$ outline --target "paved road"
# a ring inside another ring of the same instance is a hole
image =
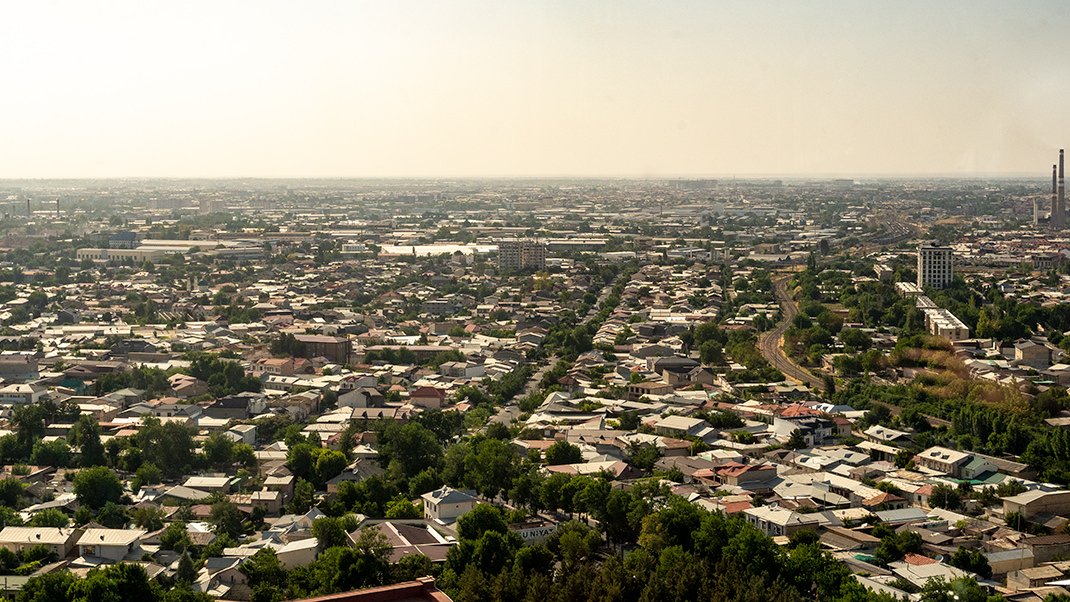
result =
[[[782,348],[782,339],[792,320],[798,312],[798,308],[791,298],[787,290],[787,284],[791,277],[785,276],[774,281],[774,291],[781,307],[782,320],[775,328],[759,335],[759,348],[763,356],[775,367],[791,379],[808,385],[819,390],[824,390],[824,383],[822,379],[815,376],[795,363],[787,357]]]

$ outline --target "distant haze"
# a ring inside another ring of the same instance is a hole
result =
[[[93,177],[190,177],[681,176],[946,174],[953,175],[1049,174],[1060,146],[1070,147],[1070,2],[922,2],[513,0],[162,2],[13,0],[0,3],[0,178]]]

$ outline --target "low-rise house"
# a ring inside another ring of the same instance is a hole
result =
[[[627,387],[626,398],[629,401],[636,401],[645,396],[658,395],[665,395],[673,392],[674,389],[672,385],[664,382],[641,382],[643,383],[632,384]]]
[[[266,476],[264,483],[265,490],[277,491],[281,493],[283,497],[282,502],[286,503],[293,495],[296,478],[291,474],[277,476]]]
[[[47,392],[46,388],[39,385],[27,384],[11,384],[0,388],[0,404],[15,405],[37,404]]]
[[[46,527],[24,527],[6,526],[0,533],[0,546],[16,553],[23,552],[41,544],[61,558],[65,558],[74,547],[81,533],[78,529]]]
[[[357,388],[344,390],[338,397],[337,407],[355,407],[359,408],[380,407],[385,403],[385,398],[381,391],[375,386],[365,386]]]
[[[8,353],[4,353],[0,355],[0,380],[7,382],[22,382],[36,379],[40,377],[37,358],[32,354]]]
[[[802,514],[787,509],[774,506],[760,506],[743,510],[744,518],[753,526],[767,535],[774,537],[779,536],[789,537],[800,531],[816,531],[820,524],[820,519],[812,514]]]
[[[696,437],[703,437],[712,434],[713,438],[716,439],[716,433],[708,423],[701,419],[675,415],[670,415],[655,422],[654,427],[656,433],[664,436],[677,437],[677,438],[689,436]]]
[[[1017,512],[1025,519],[1040,513],[1059,515],[1065,515],[1070,513],[1070,490],[1051,491],[1031,490],[1017,495],[1002,498],[1003,504],[1004,516]]]
[[[245,420],[264,412],[267,408],[267,399],[263,394],[246,392],[220,398],[204,406],[203,413],[209,417],[231,420]]]
[[[156,418],[164,418],[183,417],[192,420],[197,418],[202,413],[202,409],[199,405],[191,404],[161,403],[152,407],[151,412]]]
[[[209,392],[209,387],[207,383],[195,377],[184,374],[174,374],[168,378],[170,393],[177,398],[184,398],[200,396]]]
[[[278,514],[281,510],[283,506],[283,493],[280,491],[264,489],[259,491],[253,492],[250,502],[252,506],[261,508],[268,514]]]
[[[1051,535],[1027,537],[1020,540],[1019,545],[1023,548],[1028,550],[1032,553],[1034,565],[1038,565],[1052,560],[1057,557],[1061,557],[1065,558],[1070,551],[1070,534],[1062,533]]]
[[[938,446],[934,446],[916,455],[913,459],[917,465],[955,478],[960,478],[964,467],[972,458],[972,454]]]
[[[86,556],[100,558],[117,562],[124,560],[134,554],[141,537],[147,533],[142,530],[118,529],[86,529],[77,542],[80,556]]]
[[[695,472],[694,477],[709,480],[717,484],[734,487],[751,488],[756,486],[760,489],[777,477],[777,470],[775,466],[770,464],[747,465],[736,462],[729,462],[714,468]]]
[[[233,426],[224,433],[236,442],[251,445],[255,445],[257,435],[256,426],[249,424],[241,424]]]
[[[229,493],[231,485],[231,479],[227,477],[191,476],[185,482],[183,486],[187,488],[203,491]]]
[[[425,518],[429,520],[438,520],[444,522],[452,522],[474,508],[478,503],[475,490],[458,490],[445,486],[437,490],[422,495]]]
[[[874,551],[880,544],[880,539],[862,531],[836,526],[826,526],[821,528],[819,535],[821,542],[831,548],[838,550],[861,551]]]
[[[1046,368],[1050,364],[1051,356],[1051,351],[1046,345],[1038,343],[1028,339],[1022,339],[1014,343],[1014,358],[1016,364],[1028,366],[1035,368]]]
[[[1023,569],[1034,567],[1034,556],[1032,550],[1028,548],[1022,547],[1005,550],[1000,550],[984,553],[984,555],[991,569],[994,576],[1004,575],[1011,572]]]
[[[1031,589],[1041,587],[1050,582],[1060,580],[1064,577],[1062,571],[1055,567],[1050,565],[1046,565],[1012,571],[1007,574],[1007,588],[1016,591]]]
[[[874,425],[864,431],[863,434],[867,440],[876,443],[898,443],[896,444],[908,443],[911,439],[910,434],[905,432],[879,425]]]
[[[276,550],[276,555],[280,563],[285,569],[289,570],[299,566],[304,566],[309,564],[316,559],[318,552],[318,540],[314,537],[290,541]]]
[[[422,386],[410,393],[409,401],[414,405],[429,408],[441,408],[445,403],[447,394],[445,390],[440,388],[428,386]]]

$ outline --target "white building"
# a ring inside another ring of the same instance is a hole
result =
[[[547,245],[537,240],[521,239],[498,240],[498,263],[500,269],[511,269],[515,270],[528,269],[542,269],[546,268]]]
[[[953,257],[951,248],[928,244],[924,244],[918,247],[918,267],[917,271],[919,287],[929,286],[938,289],[942,289],[952,284],[953,274]]]
[[[37,404],[47,391],[47,389],[38,385],[22,384],[13,384],[0,388],[0,404]]]
[[[111,560],[117,562],[123,560],[128,556],[135,553],[139,540],[147,532],[142,530],[114,529],[86,529],[77,543],[80,555]]]
[[[471,490],[463,491],[445,486],[437,490],[422,495],[425,518],[429,520],[439,520],[443,522],[451,522],[470,511],[477,505],[476,492]]]

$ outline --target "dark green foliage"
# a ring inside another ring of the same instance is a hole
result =
[[[580,448],[561,439],[546,449],[545,455],[546,463],[551,466],[567,464],[574,464],[582,461],[582,456]]]
[[[54,508],[49,508],[35,513],[30,519],[27,524],[31,526],[42,527],[51,527],[62,528],[66,527],[70,524],[70,520],[68,516],[59,510]]]
[[[512,484],[520,463],[520,459],[510,444],[500,440],[477,435],[466,441],[451,446],[444,459],[442,474],[443,480],[453,487],[476,490],[481,494],[489,498],[493,498],[503,491],[508,491]]]
[[[475,508],[458,519],[457,524],[457,532],[460,537],[466,539],[478,539],[481,534],[491,531],[495,531],[503,534],[509,531],[500,511],[496,507],[486,504],[477,504]]]
[[[71,429],[69,439],[70,444],[79,449],[78,458],[78,465],[85,467],[106,465],[105,449],[100,438],[101,432],[100,427],[96,419],[88,415],[81,415]]]
[[[882,564],[886,564],[895,560],[900,560],[906,553],[918,553],[921,551],[922,539],[918,533],[911,531],[904,531],[899,533],[892,532],[881,537],[881,542],[874,555]],[[874,535],[877,536],[877,530],[874,530]]]
[[[401,426],[393,423],[385,429],[380,440],[381,453],[390,459],[390,471],[409,479],[429,467],[435,467],[444,454],[435,433],[422,425],[414,422]]]
[[[990,579],[992,575],[992,570],[984,554],[979,549],[967,550],[961,546],[950,558],[949,564],[957,568],[975,573],[983,579]]]
[[[16,598],[17,602],[66,602],[72,598],[67,594],[80,580],[71,573],[66,571],[58,571],[41,575],[27,582],[19,592]]]
[[[191,361],[189,369],[189,374],[208,383],[210,394],[214,397],[223,397],[242,392],[258,392],[263,388],[260,380],[254,376],[246,376],[244,370],[239,362],[235,360],[223,359],[218,354],[198,353],[186,354]]]
[[[952,510],[958,509],[961,505],[961,496],[955,489],[944,483],[940,483],[933,486],[932,491],[929,497],[929,504],[933,507],[942,508]]]
[[[18,507],[19,502],[25,491],[25,485],[18,479],[11,476],[0,481],[0,504],[9,507]]]
[[[166,476],[175,477],[186,473],[194,465],[196,445],[193,438],[196,434],[195,429],[175,422],[162,423],[156,417],[146,417],[134,440],[140,452],[142,462],[151,463],[160,468]],[[139,466],[128,467],[128,470],[136,471]]]
[[[222,500],[212,504],[208,521],[212,526],[215,533],[221,535],[227,535],[233,538],[239,537],[245,530],[243,523],[244,517],[236,504],[227,500]]]
[[[100,509],[108,502],[118,503],[123,494],[123,488],[121,480],[113,471],[104,467],[98,466],[81,470],[74,479],[74,492],[80,503],[91,508]]]

